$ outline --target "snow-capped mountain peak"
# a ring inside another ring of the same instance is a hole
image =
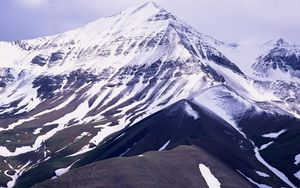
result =
[[[196,110],[198,105],[215,113],[219,120],[232,130],[246,137],[237,125],[242,119],[264,113],[269,114],[291,116],[300,114],[298,95],[298,85],[284,80],[278,84],[271,79],[265,81],[249,76],[251,72],[244,68],[246,63],[250,68],[258,60],[269,68],[269,57],[276,57],[276,63],[282,65],[282,55],[292,54],[294,48],[281,41],[277,45],[270,47],[262,53],[258,50],[249,57],[249,50],[245,48],[245,53],[241,53],[242,45],[229,45],[197,31],[155,3],[150,2],[140,6],[136,6],[111,16],[101,18],[80,28],[57,35],[28,40],[12,42],[0,42],[0,86],[0,135],[16,135],[6,140],[0,140],[0,156],[6,159],[10,162],[0,161],[0,165],[5,166],[14,171],[16,175],[10,175],[3,170],[0,175],[6,176],[14,180],[23,173],[22,169],[31,170],[35,166],[58,156],[73,162],[61,169],[68,169],[85,153],[91,151],[106,142],[107,136],[125,129],[167,107],[183,99],[195,102],[185,108],[184,115],[205,122]],[[15,164],[16,157],[23,157],[31,161],[18,161],[20,165],[12,167],[10,163]],[[286,92],[277,92],[284,85]],[[287,64],[294,63],[288,59]]]
[[[286,79],[290,80],[292,78],[296,78],[294,79],[300,78],[300,47],[294,44],[292,44],[287,41],[283,39],[279,39],[271,45],[271,49],[266,53],[262,55],[258,58],[256,63],[253,66],[254,69],[263,76],[268,77],[272,77],[274,78],[286,80]]]
[[[277,46],[288,46],[289,45],[288,41],[287,41],[283,38],[281,38],[277,40],[276,43]]]

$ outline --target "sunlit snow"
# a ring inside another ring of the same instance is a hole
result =
[[[199,164],[199,168],[201,173],[207,184],[209,188],[221,188],[221,184],[217,178],[212,174],[211,170],[207,166],[203,164]]]

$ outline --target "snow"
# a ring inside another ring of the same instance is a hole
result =
[[[12,43],[4,42],[0,41],[0,51],[6,53],[0,53],[0,57],[1,61],[0,68],[3,67],[12,67],[10,66],[16,64],[17,66],[21,64],[18,62],[18,58],[23,55],[24,52],[16,46],[11,44]]]
[[[101,130],[97,133],[97,135],[93,137],[90,141],[90,143],[92,143],[96,145],[98,145],[102,140],[103,142],[104,138],[113,133],[122,129],[124,127],[122,126],[108,126],[112,123],[110,122],[101,126]]]
[[[34,120],[34,118],[32,117],[30,118],[24,119],[20,119],[16,122],[9,125],[8,128],[0,128],[0,132],[3,131],[11,130],[15,128],[15,127],[27,122]]]
[[[118,157],[120,157],[124,156],[126,153],[132,149],[132,147],[129,148]]]
[[[194,118],[195,120],[198,119],[199,119],[199,114],[192,108],[188,102],[185,102],[185,110],[189,116]]]
[[[69,166],[65,168],[61,168],[56,170],[55,171],[56,176],[58,177],[68,172],[74,163]]]
[[[300,180],[300,171],[299,171],[295,173],[294,176]]]
[[[170,142],[170,140],[169,140],[158,150],[161,151],[165,150],[168,145]]]
[[[254,43],[242,43],[236,48],[229,47],[225,45],[218,46],[218,50],[220,50],[228,59],[239,67],[243,73],[244,73],[248,76],[254,76],[254,71],[252,67],[252,66],[256,61],[257,57],[267,52],[270,48],[269,46],[261,46],[260,44]]]
[[[89,136],[91,134],[88,132],[82,132],[81,135],[77,136],[75,139],[75,141],[77,141],[86,136]]]
[[[15,156],[33,151],[34,151],[41,147],[44,142],[58,132],[64,129],[66,124],[72,119],[83,119],[83,118],[88,111],[88,106],[87,101],[83,101],[73,112],[71,112],[56,120],[52,122],[48,122],[48,123],[43,126],[45,126],[53,124],[58,124],[58,126],[49,131],[43,135],[38,136],[35,141],[33,145],[29,146],[27,146],[17,147],[14,152],[9,150],[5,147],[0,145],[0,156],[8,157],[11,156]],[[34,119],[34,117],[32,117],[28,120],[29,119],[21,120],[19,121],[25,122]],[[7,129],[12,129],[12,125],[9,125],[11,126]],[[15,126],[20,124],[21,123],[17,122]],[[86,113],[81,113],[84,112]]]
[[[262,92],[257,89],[254,85],[254,81],[232,71],[232,70],[222,66],[210,61],[206,61],[206,63],[216,70],[219,74],[223,75],[226,81],[227,85],[228,85],[234,89],[239,92],[239,94],[254,101],[275,101],[280,99],[274,95],[271,91],[266,91]]]
[[[110,122],[102,125],[98,125],[97,128],[101,128],[101,130],[88,142],[97,145],[102,141],[108,136],[115,132],[116,132],[124,128],[125,126],[125,124],[121,125],[111,126],[108,126],[112,123]],[[82,148],[77,152],[68,156],[70,157],[74,156],[79,155],[88,151],[92,150],[94,148],[89,148],[89,144]]]
[[[140,7],[134,7],[112,16],[100,19],[81,28],[58,35],[25,41],[30,46],[35,47],[47,44],[52,47],[39,48],[30,52],[23,50],[16,45],[5,42],[0,42],[0,58],[2,62],[0,68],[9,67],[14,69],[14,76],[25,70],[24,76],[7,87],[4,92],[0,92],[0,106],[4,106],[17,99],[23,99],[19,106],[28,105],[18,113],[33,110],[42,102],[37,96],[37,88],[32,88],[32,81],[38,76],[43,74],[50,75],[58,75],[68,73],[79,68],[85,70],[90,69],[97,74],[106,68],[113,68],[110,80],[120,68],[129,65],[136,65],[149,64],[159,59],[166,61],[180,61],[184,62],[191,57],[190,53],[181,43],[177,30],[170,30],[170,20],[164,20],[152,22],[147,21],[163,9],[152,3],[148,3]],[[226,101],[223,94],[217,93],[221,90],[229,90],[210,80],[206,84],[201,81],[205,75],[202,71],[189,75],[184,75],[177,81],[173,76],[165,83],[159,78],[156,87],[161,87],[158,91],[154,87],[146,94],[145,98],[135,101],[119,110],[118,116],[122,116],[116,126],[110,127],[110,123],[97,125],[93,128],[101,128],[97,134],[93,136],[89,142],[98,145],[109,135],[122,129],[129,124],[130,115],[125,114],[131,109],[140,105],[140,116],[131,125],[175,102],[182,99],[194,99],[198,104],[206,107],[214,112],[245,136],[239,129],[234,120],[234,116],[254,106],[253,101],[266,101],[279,100],[270,92],[260,91],[254,86],[253,81],[237,74],[228,69],[211,62],[206,62],[199,58],[199,63],[210,65],[226,78],[227,85],[232,86],[238,93],[228,92],[228,97],[232,97],[233,101]],[[68,122],[73,119],[82,124],[92,121],[96,122],[104,117],[102,114],[115,107],[140,92],[140,91],[148,85],[140,82],[130,91],[126,91],[127,85],[108,89],[102,93],[98,90],[108,82],[104,80],[93,85],[80,100],[82,100],[81,104],[73,111],[45,125],[58,124],[58,127],[40,136],[42,128],[34,129],[33,134],[39,135],[33,145],[17,147],[14,152],[0,145],[0,156],[9,157],[18,155],[39,149],[45,141],[61,130],[65,129]],[[258,56],[266,52],[270,48],[265,46],[258,49],[256,45],[240,45],[236,48],[230,48],[219,45],[218,48],[235,63],[249,76],[254,76],[252,66]],[[48,56],[52,53],[59,50],[69,52],[70,45],[66,44],[73,40],[72,50],[63,62],[51,67],[33,65],[29,62],[37,55],[42,54]],[[72,102],[77,96],[77,92],[59,105],[51,109],[45,110],[25,119],[21,119],[11,124],[6,128],[0,128],[0,131],[10,130],[25,123],[29,122],[55,111],[60,110]],[[155,36],[160,32],[167,35],[170,42],[168,46],[163,45],[148,49],[144,48],[139,49],[137,45]],[[121,93],[125,96],[95,116],[86,117],[87,112],[95,108],[109,94],[107,102]],[[122,54],[118,56],[112,55],[120,44],[124,41],[124,50],[128,49],[134,42],[138,44],[126,55]],[[185,110],[189,116],[196,120],[201,117],[189,104],[185,102]],[[88,144],[70,156],[78,155],[93,149]],[[101,57],[96,53],[101,48],[112,52],[108,57]],[[195,32],[190,35],[196,35],[189,38],[192,46],[194,46],[200,34]],[[284,132],[270,133],[261,136],[274,139]],[[90,48],[94,50],[79,58],[79,53]],[[98,96],[93,105],[89,107],[88,102],[94,95]],[[84,132],[75,139],[75,141],[91,134]],[[163,102],[170,97],[173,97],[168,103],[162,106],[157,105]],[[169,144],[170,139],[158,150],[163,151]],[[163,93],[173,81],[177,83],[165,93]],[[300,164],[300,157],[295,156],[295,165]],[[57,170],[59,175],[69,169],[66,168]],[[260,150],[267,148],[272,142],[262,145]],[[121,80],[125,83],[129,81],[131,77]],[[210,41],[216,45],[216,40],[205,38]],[[148,101],[151,95],[155,96],[153,101]],[[121,37],[126,37],[119,42],[114,42]],[[177,25],[181,27],[182,22],[178,21]],[[6,113],[15,109],[9,108]],[[280,175],[277,169],[272,169]],[[209,85],[217,89],[209,88]],[[17,174],[11,178],[17,178]],[[287,181],[287,177],[281,177]],[[65,79],[63,85],[67,84]],[[262,159],[262,163],[267,163]]]
[[[259,176],[264,177],[271,177],[269,175],[263,172],[259,171],[255,171]]]
[[[250,178],[248,177],[238,170],[237,171],[242,175],[249,181],[253,184],[260,188],[271,188],[273,187],[264,184],[260,184],[256,182]]]
[[[41,133],[39,132],[43,129],[42,128],[38,128],[34,130],[33,134],[36,134],[34,135]]]
[[[63,102],[59,105],[51,109],[45,110],[35,115],[34,117],[37,118],[40,116],[47,114],[54,111],[59,110],[66,106],[72,101],[76,98],[76,95],[73,95],[69,97],[68,98],[67,100]]]
[[[296,165],[300,164],[300,154],[299,154],[295,156],[295,160],[294,164]]]
[[[269,142],[268,143],[261,146],[259,150],[264,150],[265,149],[273,143],[273,141]]]
[[[286,132],[286,129],[284,129],[278,132],[265,134],[261,136],[268,138],[276,138],[285,132]]]
[[[209,188],[221,188],[221,184],[217,178],[212,174],[211,170],[207,166],[203,164],[199,164],[200,173],[201,173],[207,184]]]
[[[25,172],[27,166],[28,167],[32,162],[33,161],[28,161],[26,164],[21,166],[17,169],[15,169],[9,164],[4,160],[5,164],[6,162],[7,164],[11,170],[12,170],[16,172],[12,175],[9,175],[8,172],[8,170],[5,171],[4,174],[12,179],[13,180],[8,181],[7,184],[7,188],[11,188],[14,187],[15,184],[18,178]]]
[[[236,94],[230,91],[225,87],[221,85],[215,85],[191,96],[192,100],[196,102],[199,106],[203,106],[205,107],[216,114],[228,123],[238,131],[245,137],[247,137],[245,135],[239,128],[235,122],[235,116],[240,113],[244,113],[247,109],[253,106],[249,101],[247,101]]]
[[[223,119],[232,125],[236,124],[235,123],[232,119],[232,118],[228,112],[223,106],[218,99],[215,94],[212,90],[207,90],[202,93],[196,94],[198,95],[193,98],[195,101],[195,102],[202,106],[205,106]]]
[[[297,188],[296,187],[286,176],[286,175],[277,169],[273,167],[264,160],[261,156],[259,152],[259,150],[256,146],[254,149],[256,158],[265,166],[274,173],[278,177],[283,181],[293,188]],[[253,144],[254,146],[254,143]]]

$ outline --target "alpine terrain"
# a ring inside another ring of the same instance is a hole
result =
[[[126,187],[130,188],[149,187],[174,187],[245,188],[258,187],[263,188],[300,187],[300,47],[282,39],[267,42],[263,41],[260,45],[229,43],[222,42],[197,31],[175,16],[154,3],[150,2],[98,20],[78,29],[55,35],[35,39],[0,43],[0,187],[34,188],[67,187]]]

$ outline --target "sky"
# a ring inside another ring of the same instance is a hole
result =
[[[152,0],[168,11],[180,18],[200,32],[211,36],[219,40],[226,42],[249,43],[262,43],[280,38],[283,38],[295,44],[300,44],[300,0]],[[149,0],[0,0],[0,40],[7,41],[29,39],[44,36],[56,34],[83,26],[88,23],[102,17],[111,15],[132,6],[141,5]]]

